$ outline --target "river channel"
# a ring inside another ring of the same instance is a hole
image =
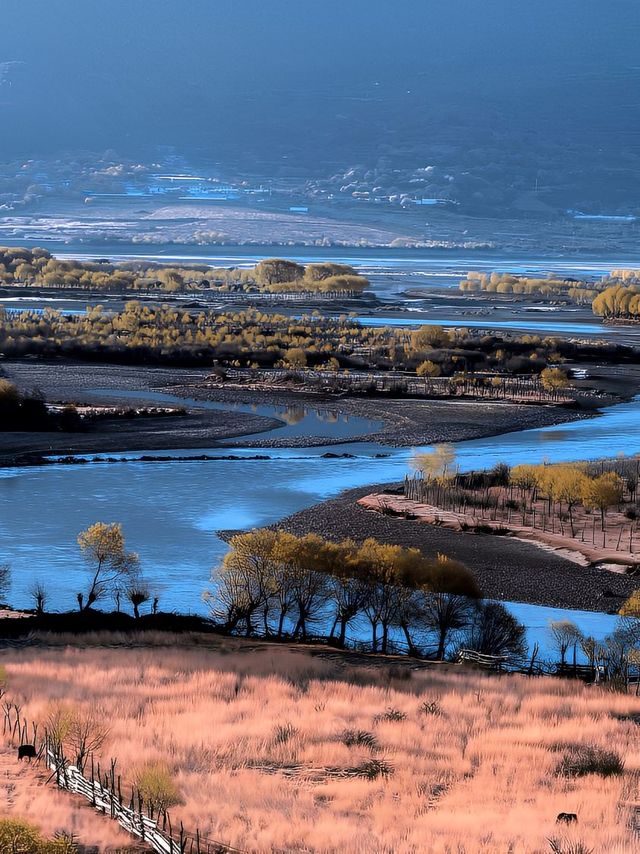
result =
[[[10,561],[13,572],[12,600],[17,607],[29,605],[29,590],[36,579],[46,583],[50,607],[58,609],[73,607],[76,592],[83,587],[87,576],[76,543],[77,533],[97,520],[122,521],[129,547],[139,552],[144,570],[164,609],[206,613],[201,597],[212,568],[227,550],[215,531],[266,525],[349,488],[401,479],[407,470],[412,451],[363,442],[330,446],[333,454],[349,453],[349,458],[324,457],[327,447],[268,449],[269,459],[255,459],[255,448],[233,447],[234,460],[147,462],[136,460],[145,451],[120,455],[130,459],[116,463],[100,462],[5,469],[0,471],[0,535],[4,560]],[[597,418],[457,443],[457,459],[463,469],[487,467],[500,460],[513,464],[525,461],[593,459],[605,455],[640,453],[640,396],[633,401],[608,408]],[[325,435],[347,439],[377,429],[378,423],[359,418],[348,420],[326,408],[301,407],[281,429],[264,434],[294,436]],[[601,636],[613,629],[615,618],[603,614],[553,609],[515,603],[510,607],[529,627],[530,640],[544,640],[548,620],[564,613],[584,628]],[[222,455],[221,448],[206,450],[173,450],[171,456]],[[288,414],[275,407],[261,406],[257,411],[281,419]],[[150,395],[151,400],[185,402],[167,395]],[[220,404],[195,404],[218,409]]]
[[[215,531],[266,525],[349,488],[402,479],[412,452],[360,441],[326,447],[256,450],[237,443],[232,450],[171,450],[171,456],[219,455],[232,453],[236,460],[142,462],[132,457],[165,456],[170,452],[123,454],[126,462],[0,469],[0,559],[11,563],[13,580],[11,599],[16,606],[30,606],[29,589],[37,579],[47,584],[50,608],[65,609],[74,606],[76,592],[85,586],[85,570],[76,543],[77,532],[97,520],[122,521],[129,547],[139,552],[145,572],[164,609],[205,613],[201,597],[212,568],[227,550]],[[637,259],[557,257],[520,258],[492,253],[473,255],[384,250],[333,250],[299,250],[296,257],[303,262],[330,260],[351,263],[371,278],[374,292],[380,299],[404,303],[401,294],[410,286],[454,287],[469,270],[501,270],[538,275],[550,270],[560,274],[597,277],[614,267],[639,266]],[[482,468],[503,460],[511,464],[526,461],[587,459],[640,452],[640,397],[629,403],[607,408],[598,418],[460,443],[455,447],[461,468]],[[378,431],[380,423],[361,418],[347,418],[330,406],[308,407],[239,406],[194,402],[199,408],[247,411],[279,419],[283,426],[263,435],[270,438],[325,437],[334,442]],[[426,321],[448,326],[488,327],[598,337],[606,331],[598,321],[578,323],[550,314],[500,321],[489,318],[429,318],[430,311],[414,309],[413,317],[363,317],[361,322],[379,325],[415,325]],[[237,249],[210,253],[171,248],[148,255],[139,247],[102,249],[96,254],[118,260],[133,258],[168,262],[204,262],[219,266],[248,266],[278,251]],[[574,619],[584,630],[601,637],[615,626],[614,616],[513,603],[509,606],[529,628],[529,639],[547,645],[547,621],[563,615]],[[8,308],[52,307],[71,313],[83,310],[84,300],[37,301],[22,297],[0,300]],[[50,245],[51,250],[74,257],[96,257],[86,248]],[[157,402],[186,402],[166,395],[131,392],[131,396]],[[325,458],[326,451],[354,456]],[[607,329],[608,337],[615,337],[617,330]],[[255,459],[256,454],[268,455],[270,459]]]

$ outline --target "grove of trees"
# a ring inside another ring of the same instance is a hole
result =
[[[0,307],[0,351],[10,358],[31,355],[145,363],[164,363],[182,365],[210,365],[217,361],[221,366],[237,368],[306,367],[334,372],[340,369],[410,374],[417,385],[426,386],[447,377],[467,390],[489,389],[489,393],[499,395],[515,377],[539,378],[538,388],[555,392],[567,385],[567,376],[560,366],[565,359],[602,360],[631,356],[627,349],[605,344],[584,344],[530,335],[504,337],[471,332],[463,329],[446,330],[439,326],[425,326],[413,331],[399,328],[366,326],[347,316],[325,317],[315,313],[297,318],[253,309],[217,311],[189,310],[168,305],[154,306],[130,300],[121,311],[109,311],[100,305],[86,309],[86,313],[68,316],[54,310],[9,312]]]
[[[105,259],[96,261],[58,260],[45,249],[36,248],[0,247],[0,285],[10,286],[14,285],[115,293],[130,291],[156,291],[169,293],[215,289],[224,290],[249,290],[270,292],[289,291],[360,294],[368,285],[368,280],[349,266],[327,262],[304,266],[285,259],[265,259],[252,268],[213,269],[205,265],[172,266],[131,261],[114,264]]]
[[[640,315],[640,284],[633,284],[626,286],[618,283],[607,288],[595,297],[592,304],[594,314],[606,318],[639,319]]]
[[[562,279],[551,276],[544,278],[533,278],[507,273],[488,273],[469,272],[460,285],[461,290],[468,293],[481,292],[502,294],[531,295],[548,299],[563,299],[580,304],[590,304],[595,315],[606,318],[637,319],[640,315],[640,270],[617,269],[595,282],[578,281],[572,278]]]
[[[460,289],[465,292],[481,292],[504,294],[527,295],[549,298],[563,298],[579,303],[591,303],[594,298],[605,285],[600,283],[585,282],[570,278],[564,279],[552,276],[541,278],[533,278],[515,274],[494,272],[489,274],[470,271],[460,285]]]
[[[567,534],[593,544],[635,554],[640,546],[639,515],[637,501],[640,478],[640,457],[620,458],[589,463],[536,464],[524,463],[510,467],[500,462],[492,470],[461,473],[456,464],[453,446],[437,445],[431,452],[414,454],[412,466],[419,476],[405,480],[405,495],[411,499],[470,517],[537,528],[547,532]],[[596,518],[601,534],[596,533]]]
[[[443,555],[430,559],[417,550],[367,539],[360,545],[351,540],[335,543],[313,534],[298,537],[286,532],[262,529],[234,536],[230,542],[231,549],[212,575],[212,586],[206,597],[213,619],[228,632],[305,640],[328,632],[329,640],[341,648],[347,645],[349,629],[356,623],[368,625],[371,639],[369,649],[386,654],[399,646],[391,637],[402,638],[402,646],[412,654],[427,647],[436,658],[443,659],[453,641],[482,652],[519,656],[525,654],[524,630],[501,605],[482,603],[480,591],[471,573],[459,563]]]

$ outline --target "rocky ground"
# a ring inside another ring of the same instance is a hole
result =
[[[463,533],[369,511],[357,504],[357,499],[380,489],[369,486],[347,492],[337,498],[310,507],[279,522],[277,528],[296,534],[315,533],[332,540],[352,538],[358,541],[373,537],[383,542],[418,548],[429,556],[443,553],[462,562],[471,569],[486,597],[506,601],[519,601],[556,607],[615,612],[638,585],[637,578],[591,567],[581,566],[535,545],[513,538],[479,534]]]
[[[2,373],[24,391],[39,391],[49,402],[99,403],[132,405],[154,403],[153,393],[166,392],[186,401],[187,415],[180,416],[101,420],[82,433],[0,433],[0,463],[7,464],[26,455],[111,453],[118,451],[192,449],[238,444],[229,440],[242,436],[242,447],[266,448],[342,444],[346,442],[368,441],[393,446],[405,446],[464,440],[565,422],[588,416],[587,412],[555,406],[517,405],[501,402],[395,400],[362,398],[330,398],[279,391],[259,392],[206,385],[207,370],[163,368],[24,359],[0,361]],[[199,409],[194,399],[221,403],[284,406],[330,406],[343,414],[365,418],[383,425],[344,439],[329,439],[319,436],[245,438],[250,434],[263,433],[283,424],[274,417],[265,417],[254,413]]]

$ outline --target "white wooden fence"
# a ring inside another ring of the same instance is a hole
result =
[[[159,854],[245,854],[245,852],[219,841],[203,837],[197,829],[195,834],[185,830],[182,824],[174,828],[169,815],[165,810],[158,811],[155,816],[144,811],[145,805],[139,792],[132,791],[129,806],[125,803],[122,795],[120,776],[115,774],[116,762],[112,760],[107,774],[103,776],[98,764],[97,773],[91,757],[91,778],[86,777],[78,767],[67,760],[59,746],[46,735],[38,743],[38,726],[27,722],[22,715],[20,705],[6,701],[4,692],[0,687],[0,698],[4,715],[3,734],[11,745],[17,749],[21,744],[32,744],[37,752],[37,758],[45,763],[52,773],[50,779],[60,788],[81,796],[91,803],[96,810],[118,822],[124,830],[143,841]]]
[[[90,801],[96,809],[116,820],[127,832],[142,839],[160,854],[180,854],[185,850],[180,841],[174,842],[173,838],[164,834],[159,828],[156,820],[150,818],[141,811],[137,811],[124,806],[112,791],[103,787],[97,780],[87,780],[76,766],[66,764],[63,759],[57,758],[54,752],[47,746],[45,750],[44,762],[54,772],[56,782],[59,787],[79,795]]]

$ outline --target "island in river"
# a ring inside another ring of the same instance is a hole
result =
[[[335,497],[344,489],[398,480],[408,468],[410,446],[445,440],[458,441],[462,462],[476,441],[481,460],[513,459],[515,454],[553,453],[554,429],[577,427],[592,432],[613,413],[630,404],[604,409],[604,416],[582,420],[591,413],[550,406],[520,406],[504,403],[348,399],[322,400],[253,392],[223,392],[202,385],[205,371],[24,360],[3,362],[5,374],[20,385],[38,386],[47,399],[136,404],[187,405],[186,417],[136,419],[130,428],[102,421],[99,431],[75,434],[3,434],[4,463],[38,459],[40,455],[82,454],[101,460],[119,453],[123,462],[106,470],[99,461],[86,465],[4,469],[16,476],[1,479],[5,550],[21,573],[22,598],[36,574],[45,575],[56,607],[67,605],[83,571],[75,549],[75,534],[98,517],[123,519],[130,541],[141,554],[149,577],[159,583],[166,606],[190,612],[197,607],[210,565],[225,552],[224,541],[211,536],[217,531],[275,524],[296,532],[316,531],[334,537],[377,538],[419,547],[429,554],[444,552],[470,566],[487,597],[561,607],[616,611],[635,586],[632,577],[596,568],[579,567],[560,556],[520,541],[458,533],[426,525],[416,534],[406,522],[368,513],[355,503],[362,492]],[[29,495],[32,532],[28,549],[23,540],[20,506],[24,489]],[[585,434],[584,455],[601,456],[612,446]],[[215,460],[198,460],[195,449],[209,449]],[[612,430],[629,450],[621,429]],[[272,446],[258,456],[255,447]],[[325,497],[329,503],[309,507]],[[552,424],[551,434],[538,429]],[[489,438],[504,433],[500,441]]]

